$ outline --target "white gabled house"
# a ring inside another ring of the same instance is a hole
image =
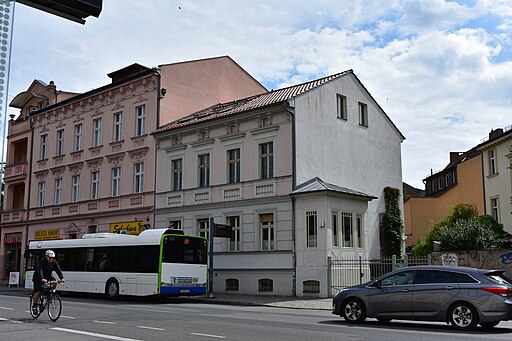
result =
[[[245,294],[298,295],[328,296],[331,291],[328,287],[328,258],[367,256],[376,257],[380,255],[379,234],[379,220],[385,209],[383,190],[386,186],[402,189],[401,160],[401,143],[404,137],[352,71],[348,71],[260,95],[213,106],[159,128],[153,135],[157,142],[157,154],[155,208],[155,223],[160,226],[175,225],[187,233],[207,236],[211,217],[215,222],[234,226],[231,239],[215,238],[214,257],[214,291]]]

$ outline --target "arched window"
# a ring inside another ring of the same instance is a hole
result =
[[[320,293],[320,282],[315,280],[305,280],[307,281],[303,281],[303,293]]]
[[[271,279],[265,278],[263,279],[259,279],[258,282],[258,291],[263,292],[272,292],[273,290],[273,280]]]

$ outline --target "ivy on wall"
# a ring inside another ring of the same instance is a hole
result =
[[[390,257],[395,254],[400,259],[402,251],[403,235],[404,228],[399,204],[400,194],[400,190],[392,187],[387,187],[384,189],[385,211],[382,222],[380,235],[381,239],[381,252],[383,257]]]

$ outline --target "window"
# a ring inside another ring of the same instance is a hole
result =
[[[135,134],[136,136],[140,136],[145,134],[145,106],[140,106],[136,107],[136,129]]]
[[[445,175],[445,182],[446,186],[447,186],[451,185],[451,173],[449,173]]]
[[[238,216],[230,216],[226,217],[226,224],[232,227],[232,234],[230,239],[228,242],[227,247],[227,251],[230,252],[236,252],[240,251],[240,217]]]
[[[101,145],[101,138],[102,122],[101,118],[97,118],[93,120],[93,147],[97,147]]]
[[[237,149],[232,149],[227,151],[228,181],[228,183],[232,184],[233,183],[239,183],[240,181],[240,148],[235,148]]]
[[[142,162],[140,163],[136,163],[134,166],[134,193],[141,193],[143,192],[144,182],[144,163]]]
[[[182,230],[182,224],[181,220],[170,220],[169,223],[168,228],[178,230]]]
[[[275,248],[274,226],[273,213],[268,213],[266,214],[260,214],[259,218],[260,222],[261,247],[261,251],[267,251],[274,250]]]
[[[38,185],[38,207],[43,207],[45,204],[45,182],[39,182]]]
[[[121,141],[122,139],[122,124],[123,126],[122,117],[122,112],[116,112],[118,113],[114,113],[114,117],[113,136],[113,141],[116,142]]]
[[[500,222],[499,211],[499,202],[498,197],[495,197],[490,199],[491,203],[491,210],[492,216],[496,222]]]
[[[56,155],[59,156],[63,155],[64,153],[64,130],[62,129],[57,131],[56,151]]]
[[[362,215],[356,214],[356,229],[357,247],[359,248],[363,248],[364,242],[363,244],[364,238],[363,219]]]
[[[208,239],[209,225],[209,219],[205,218],[207,219],[199,219],[197,220],[199,235],[200,236],[205,238]]]
[[[332,214],[332,246],[335,247],[339,247],[339,231],[338,216],[338,212],[334,211]]]
[[[443,188],[443,184],[442,182],[443,178],[442,177],[438,177],[440,178],[437,178],[438,188],[441,189]]]
[[[347,98],[344,96],[340,94],[337,94],[337,118],[347,120]]]
[[[97,233],[97,225],[89,225],[88,228],[88,233],[90,234]]]
[[[112,169],[112,195],[113,197],[120,196],[121,182],[121,167],[116,167]]]
[[[40,160],[44,160],[48,158],[48,134],[43,134],[42,136],[41,134],[40,151]]]
[[[238,291],[239,289],[239,281],[238,279],[230,278],[225,280],[225,291]]]
[[[93,171],[91,174],[91,199],[98,199],[99,197],[100,179],[99,174],[100,176],[99,171]]]
[[[316,280],[306,280],[308,281],[303,281],[303,293],[320,293],[320,282]]]
[[[61,204],[62,200],[62,178],[57,178],[59,179],[55,179],[55,193],[54,204],[57,205]]]
[[[306,240],[306,247],[317,247],[318,232],[317,217],[317,212],[315,211],[306,211],[306,235],[307,233]]]
[[[403,285],[408,285],[412,284],[417,272],[417,270],[412,270],[408,271],[403,271],[390,276],[385,278],[380,281],[380,285],[382,286]]]
[[[358,104],[359,110],[359,125],[367,127],[368,125],[368,116],[367,105],[363,103],[359,102]]]
[[[74,147],[74,151],[81,151],[82,149],[82,124],[77,124],[79,125],[75,125],[75,134]]]
[[[448,283],[457,283],[456,273],[446,271],[428,270],[419,271],[414,280],[414,284],[427,284]]]
[[[265,143],[259,145],[260,167],[260,178],[263,179],[273,178],[273,142],[269,142]]]
[[[353,234],[352,217],[352,213],[344,212],[342,212],[342,220],[343,242],[343,247],[352,247],[354,246],[353,239]]]
[[[258,282],[258,291],[263,292],[272,292],[273,290],[273,280],[271,279],[266,278],[264,279],[259,279]]]
[[[489,163],[489,175],[493,175],[497,174],[496,150],[494,149],[492,149],[488,151]]]
[[[198,157],[199,187],[206,187],[210,185],[210,175],[209,171],[210,165],[210,155],[208,154],[198,155]]]
[[[80,175],[74,175],[72,178],[72,202],[78,202],[80,199]]]
[[[177,191],[182,189],[182,159],[171,160],[172,183],[172,189],[170,190]]]

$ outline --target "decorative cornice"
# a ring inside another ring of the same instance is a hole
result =
[[[50,169],[52,173],[53,176],[57,178],[62,177],[63,174],[65,170],[65,166],[58,166],[60,167],[55,167]]]
[[[128,152],[128,153],[131,159],[138,161],[139,161],[145,157],[149,148],[150,147],[144,147],[142,148],[137,149],[129,151]]]
[[[73,175],[75,175],[79,174],[83,166],[83,162],[79,162],[77,163],[76,163],[68,165],[68,168]]]
[[[124,157],[125,153],[124,152],[120,152],[122,153],[118,153],[109,155],[106,156],[109,163],[116,166],[117,165],[121,163]]]
[[[96,169],[100,168],[101,165],[103,161],[103,157],[99,157],[97,158],[86,160],[87,166],[91,169],[96,170]]]

